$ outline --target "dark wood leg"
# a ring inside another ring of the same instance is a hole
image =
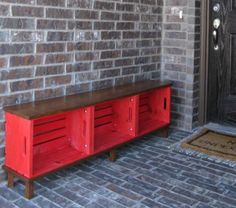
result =
[[[26,188],[25,186],[25,196],[27,199],[31,199],[33,197],[34,193],[33,186],[33,182],[31,181],[26,181],[25,184]]]
[[[169,127],[165,127],[162,131],[163,131],[163,137],[168,138],[169,134]]]
[[[168,126],[166,127],[161,129],[156,131],[157,132],[154,132],[155,135],[159,137],[168,138],[169,134],[169,127]]]
[[[117,156],[116,151],[117,150],[113,149],[111,151],[110,149],[109,156],[109,160],[113,162],[117,159]]]
[[[13,174],[8,172],[7,175],[8,173],[8,186],[9,188],[13,188],[14,186],[14,175]]]

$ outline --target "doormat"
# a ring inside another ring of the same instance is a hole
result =
[[[189,139],[181,144],[181,147],[190,149],[210,155],[221,157],[225,159],[233,160],[236,161],[236,136],[229,135],[222,133],[217,132],[206,128],[204,128],[199,132],[190,137],[189,138]]]

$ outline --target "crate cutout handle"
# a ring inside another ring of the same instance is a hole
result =
[[[129,122],[133,121],[132,120],[132,108],[129,107]]]
[[[163,104],[164,111],[165,110],[167,109],[167,98],[165,96]]]
[[[23,153],[25,157],[27,153],[27,143],[26,139],[28,138],[24,137],[24,141],[23,146],[24,144],[23,149]]]
[[[87,124],[85,120],[83,122],[83,136],[85,137],[86,136]]]

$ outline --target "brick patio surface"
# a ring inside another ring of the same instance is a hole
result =
[[[153,135],[149,135],[127,145],[119,149],[119,159],[114,163],[108,161],[105,154],[49,176],[39,181],[35,184],[36,196],[30,201],[23,198],[24,186],[21,182],[17,182],[14,189],[8,189],[5,184],[0,184],[0,208],[16,207],[29,208],[37,207],[48,208],[59,208],[57,207],[70,208],[82,207],[97,208],[104,207],[111,208],[128,207],[143,208],[147,207],[168,208],[166,207],[183,208],[193,207],[196,208],[231,208],[236,207],[236,168],[214,162],[207,158],[204,159],[196,158],[173,151],[170,146],[184,138],[188,133],[177,131],[173,131],[168,139],[159,138]]]

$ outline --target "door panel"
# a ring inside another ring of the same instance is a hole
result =
[[[233,5],[232,8],[235,9],[236,9],[236,2],[234,0],[232,4]]]
[[[229,123],[235,125],[236,123],[236,0],[210,0],[210,19],[209,36],[209,53],[208,96],[207,117],[208,121],[224,122]],[[220,23],[218,28],[216,22]],[[219,7],[216,7],[218,3]]]
[[[236,95],[236,72],[235,68],[236,64],[236,49],[235,51],[236,47],[236,34],[234,35],[232,35],[232,50],[231,55],[232,53],[231,61],[232,59],[231,70],[231,77],[230,88],[230,92],[232,95]]]

